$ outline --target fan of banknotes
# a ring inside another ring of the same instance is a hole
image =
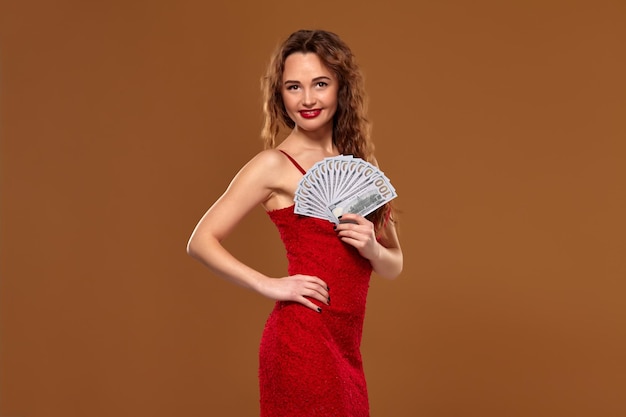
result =
[[[330,157],[316,163],[302,178],[299,183],[294,198],[295,202],[294,213],[327,220],[339,224],[339,217],[346,213],[354,213],[366,216],[389,201],[397,197],[397,193],[388,178],[376,167],[362,159],[349,156],[340,155],[335,157]]]

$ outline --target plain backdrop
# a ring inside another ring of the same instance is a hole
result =
[[[351,46],[365,73],[379,163],[396,188],[406,269],[396,282],[372,277],[362,348],[374,417],[614,417],[626,415],[626,310],[624,303],[626,268],[626,58],[626,5],[625,1],[332,1],[304,2],[273,1],[5,0],[0,3],[1,161],[0,262],[0,415],[17,417],[258,416],[257,357],[259,339],[272,301],[218,279],[185,254],[185,245],[194,225],[243,164],[260,150],[261,104],[259,81],[273,48],[295,29],[320,28],[335,31]],[[286,263],[279,235],[260,207],[225,242],[240,259],[272,276],[284,275]]]

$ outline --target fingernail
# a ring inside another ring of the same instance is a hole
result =
[[[335,225],[333,226],[334,230],[337,230],[337,226]]]
[[[319,313],[323,312],[322,311],[322,310],[319,306],[317,309],[318,314]]]
[[[337,217],[339,218],[337,219],[340,219],[344,216],[341,215]]]
[[[329,295],[328,300],[329,305],[331,300],[330,296]]]

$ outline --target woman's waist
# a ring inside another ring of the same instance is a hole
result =
[[[334,248],[330,247],[323,251],[311,251],[304,248],[298,248],[287,250],[287,257],[290,271],[294,271],[294,273],[299,273],[312,275],[316,274],[335,275],[358,275],[369,276],[372,271],[371,263],[360,255],[358,251],[347,248]]]
[[[311,343],[322,344],[339,353],[343,356],[359,360],[364,318],[364,311],[342,312],[326,305],[320,314],[300,304],[292,302],[277,302],[267,321],[264,333],[264,340],[270,338],[284,346],[290,346],[295,349],[299,346],[307,346]]]
[[[312,300],[314,304],[321,308],[321,312],[316,312],[297,302],[289,301],[277,301],[271,315],[274,320],[282,321],[285,325],[288,321],[296,325],[300,324],[304,328],[316,332],[323,328],[333,333],[346,330],[347,327],[351,330],[361,328],[363,324],[365,316],[365,302],[354,299],[347,302],[341,300],[336,301],[331,297],[331,304],[327,305],[316,300]]]

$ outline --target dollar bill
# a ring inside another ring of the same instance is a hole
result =
[[[294,198],[294,213],[339,223],[338,217],[346,213],[354,213],[366,216],[397,196],[396,192],[390,181],[381,170],[364,160],[347,155],[334,156],[315,163],[305,174],[299,182]]]
[[[338,223],[341,215],[348,213],[353,213],[365,216],[371,213],[389,201],[397,197],[397,193],[390,183],[385,177],[381,175],[376,178],[365,186],[360,188],[357,192],[348,195],[342,199],[332,203],[328,206],[333,216],[332,222]]]

